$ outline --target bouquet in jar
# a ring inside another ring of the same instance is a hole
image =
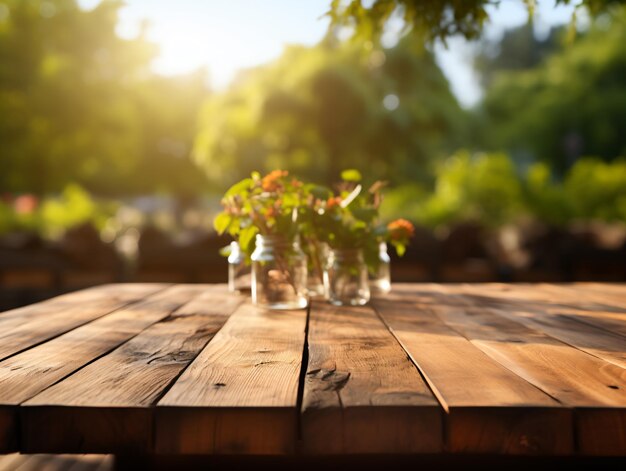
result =
[[[307,261],[299,242],[298,219],[299,210],[306,198],[306,189],[302,182],[289,176],[287,171],[275,170],[262,177],[258,172],[232,186],[225,194],[221,202],[224,210],[214,219],[214,227],[219,234],[227,233],[236,238],[241,251],[252,265],[252,279],[251,286],[253,303],[276,309],[303,308],[307,306]]]
[[[308,246],[328,247],[326,250],[310,250],[315,254],[322,254],[324,258],[314,264],[323,267],[324,292],[326,297],[331,303],[339,305],[361,305],[368,302],[372,289],[387,292],[390,286],[389,258],[387,254],[386,241],[390,241],[401,256],[413,232],[413,225],[405,220],[397,220],[387,225],[381,224],[379,216],[379,208],[382,201],[381,191],[386,183],[378,181],[365,190],[361,182],[361,174],[355,170],[347,170],[342,173],[342,180],[337,186],[336,193],[322,187],[312,188],[309,193],[307,209],[301,229]]]

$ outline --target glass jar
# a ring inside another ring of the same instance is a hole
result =
[[[228,257],[228,285],[229,291],[243,291],[250,290],[251,280],[251,269],[250,265],[246,263],[245,255],[241,250],[239,244],[234,240],[230,245],[230,253]]]
[[[391,289],[390,270],[390,258],[388,251],[387,244],[383,242],[379,244],[378,260],[378,264],[375,270],[375,273],[370,275],[370,282],[369,280],[370,290],[372,295],[389,293]]]
[[[327,243],[315,241],[307,244],[308,266],[307,288],[309,297],[325,297],[325,289],[323,279],[324,268],[327,262],[329,250]]]
[[[364,305],[369,301],[370,295],[367,266],[364,262],[363,254],[360,249],[334,249],[330,252],[330,256],[324,274],[324,281],[327,299],[334,305]]]
[[[297,239],[291,241],[281,236],[270,236],[256,235],[256,247],[251,257],[252,261],[252,299],[254,304],[273,309],[297,309],[306,308],[308,304],[307,293],[307,260]]]

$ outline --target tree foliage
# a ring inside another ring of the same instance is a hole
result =
[[[484,125],[484,145],[489,148],[509,150],[517,156],[525,154],[546,162],[561,175],[582,155],[594,155],[610,160],[626,153],[626,47],[626,11],[622,10],[598,23],[583,37],[570,46],[552,55],[537,67],[524,71],[502,71],[494,76],[493,84],[487,91],[482,105],[487,121]]]
[[[391,190],[382,214],[388,218],[399,215],[401,211],[421,223],[432,226],[450,223],[451,221],[474,220],[495,226],[511,221],[520,212],[522,187],[513,163],[506,154],[479,154],[473,155],[466,151],[459,151],[439,164],[433,189],[429,191],[403,187],[395,191]]]
[[[412,185],[390,190],[381,208],[382,216],[387,219],[403,215],[428,226],[448,225],[461,221],[474,221],[493,227],[516,222],[525,216],[553,225],[564,225],[577,220],[594,220],[626,222],[626,160],[622,158],[609,163],[593,158],[580,159],[567,173],[562,180],[557,179],[545,163],[534,163],[524,172],[515,168],[513,161],[508,155],[500,153],[472,153],[461,151],[444,161],[438,169],[433,190]]]
[[[141,36],[132,40],[121,39],[114,33],[120,1],[104,1],[90,11],[81,10],[74,0],[0,0],[0,159],[2,166],[0,190],[13,192],[28,191],[42,194],[61,190],[68,182],[77,182],[94,192],[119,194],[133,192],[186,189],[203,183],[187,156],[198,103],[205,94],[204,78],[201,74],[177,79],[165,79],[154,75],[148,67],[158,50]]]
[[[227,92],[211,97],[203,112],[200,131],[195,146],[195,156],[204,167],[211,181],[223,184],[243,178],[254,170],[268,171],[274,168],[282,168],[328,185],[337,180],[343,168],[355,168],[378,178],[400,181],[424,179],[431,161],[437,154],[455,148],[462,138],[464,116],[450,90],[447,82],[428,51],[410,47],[403,43],[392,49],[365,48],[342,44],[330,40],[314,48],[290,47],[278,61],[248,72]]]
[[[551,55],[562,50],[565,39],[565,26],[558,26],[552,27],[546,37],[542,38],[537,37],[532,23],[526,23],[521,26],[506,30],[500,40],[482,40],[479,52],[474,61],[474,68],[479,74],[482,87],[488,89],[493,83],[494,78],[503,71],[512,72],[529,70],[538,66]]]
[[[500,4],[499,0],[375,0],[368,1],[359,0],[333,0],[328,14],[331,19],[331,28],[349,27],[357,38],[378,38],[394,19],[402,21],[404,32],[412,32],[429,42],[446,39],[455,35],[461,35],[468,39],[478,38],[485,24],[489,21],[488,7]],[[575,2],[571,0],[548,0],[555,4],[576,4],[587,9],[593,16],[609,9],[612,4],[625,4],[626,0],[583,0]],[[529,17],[532,17],[537,0],[523,0],[528,7]]]
[[[85,190],[74,184],[70,184],[56,196],[48,196],[40,200],[32,195],[20,195],[13,202],[5,201],[0,201],[0,234],[13,231],[27,231],[36,233],[47,238],[56,238],[60,236],[68,229],[84,223],[91,223],[100,230],[116,209],[117,205],[112,202],[95,201]]]

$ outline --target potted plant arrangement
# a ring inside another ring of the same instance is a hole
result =
[[[256,173],[232,186],[222,198],[223,211],[215,218],[214,225],[219,234],[228,233],[237,240],[241,252],[252,266],[252,298],[254,303],[275,309],[306,308],[308,294],[324,295],[331,303],[338,305],[361,305],[368,302],[371,295],[370,286],[384,292],[389,289],[389,262],[385,243],[390,242],[401,256],[413,232],[413,226],[407,220],[397,220],[387,225],[381,224],[378,212],[382,198],[381,193],[384,183],[376,182],[365,191],[358,170],[342,171],[342,180],[335,191],[290,177],[287,171],[276,170],[264,176]],[[314,280],[307,289],[307,279]]]
[[[299,244],[298,229],[298,209],[304,205],[304,191],[302,182],[289,176],[287,171],[276,170],[262,177],[256,172],[233,186],[227,191],[222,200],[223,211],[215,218],[214,225],[219,234],[228,233],[238,240],[239,247],[252,263],[252,298],[254,303],[277,309],[303,308],[307,306],[306,280],[307,276],[307,260]]]

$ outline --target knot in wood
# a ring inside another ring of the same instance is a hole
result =
[[[336,369],[325,369],[322,368],[318,369],[310,370],[307,374],[308,381],[318,383],[318,387],[324,390],[331,391],[339,391],[347,384],[350,378],[351,374],[350,372],[337,371]]]

